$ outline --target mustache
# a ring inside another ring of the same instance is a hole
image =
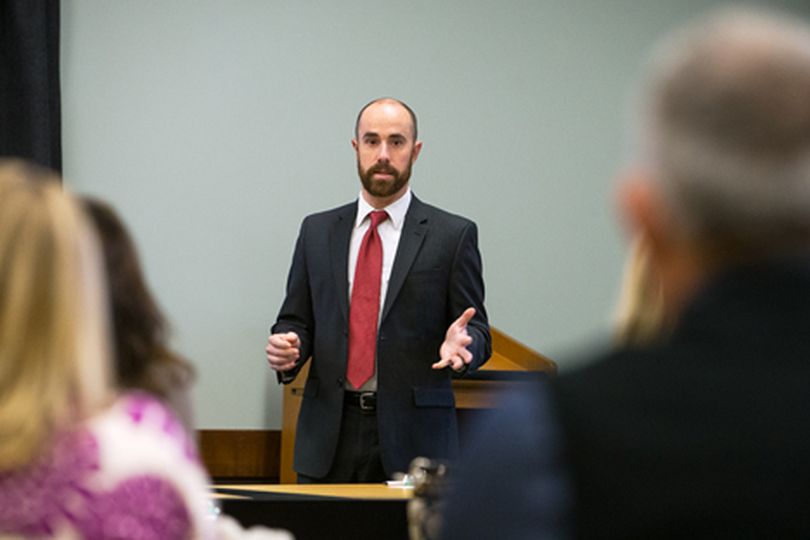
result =
[[[387,174],[398,175],[399,171],[393,167],[386,165],[375,165],[369,168],[367,172],[368,174],[381,173]]]

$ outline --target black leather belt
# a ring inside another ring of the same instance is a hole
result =
[[[344,391],[344,402],[345,404],[357,407],[365,411],[376,411],[376,393],[372,392],[360,392]]]

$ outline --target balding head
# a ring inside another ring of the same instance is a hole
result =
[[[355,138],[358,138],[359,134],[359,126],[364,113],[369,107],[379,105],[391,105],[400,107],[406,111],[410,118],[412,126],[411,134],[414,142],[415,140],[416,142],[418,133],[416,116],[413,110],[406,104],[398,99],[388,97],[384,97],[373,100],[362,107],[356,119],[355,126]]]
[[[810,30],[794,21],[751,12],[725,11],[672,37],[655,57],[648,97],[647,138],[654,173],[663,184],[666,201],[684,233],[711,243],[727,242],[759,251],[787,242],[802,242],[810,228]]]

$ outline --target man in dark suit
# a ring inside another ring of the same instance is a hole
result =
[[[301,227],[288,279],[287,293],[266,345],[267,360],[282,382],[291,382],[306,361],[312,358],[298,422],[294,466],[301,482],[381,482],[397,471],[405,472],[414,456],[451,459],[458,453],[457,429],[451,378],[479,367],[491,355],[491,341],[484,303],[484,289],[475,223],[422,202],[410,192],[409,182],[412,166],[422,147],[413,110],[400,101],[384,97],[367,104],[358,115],[353,142],[362,189],[357,202],[306,217]]]
[[[513,399],[486,430],[447,507],[443,538],[530,538],[575,536],[582,538],[801,538],[810,536],[810,180],[810,28],[769,14],[723,11],[675,36],[657,55],[645,103],[647,159],[630,174],[621,191],[624,214],[632,230],[647,242],[655,274],[662,287],[668,332],[652,343],[611,351],[589,365]]]

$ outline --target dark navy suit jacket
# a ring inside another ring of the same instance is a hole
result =
[[[479,367],[491,355],[491,341],[485,308],[481,260],[477,244],[477,229],[473,222],[421,202],[414,196],[407,211],[389,282],[378,331],[377,350],[377,418],[384,466],[387,474],[406,470],[415,456],[450,459],[458,454],[458,437],[450,370],[434,370],[430,366],[439,359],[439,349],[448,327],[469,306],[478,311],[467,327],[473,341],[470,349],[474,358],[470,370]],[[301,227],[288,279],[287,294],[271,333],[295,331],[301,339],[300,364],[279,379],[286,383],[310,357],[311,363],[298,422],[294,464],[295,471],[316,478],[327,474],[334,458],[342,415],[348,345],[348,267],[349,245],[357,209],[356,202],[306,217]]]

